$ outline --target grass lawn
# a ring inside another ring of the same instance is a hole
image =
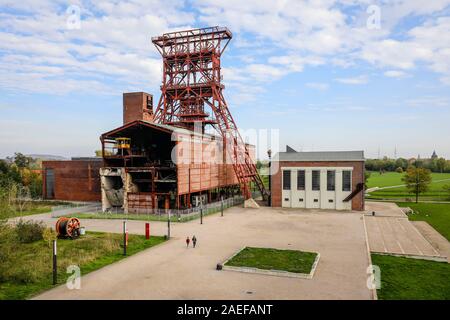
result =
[[[370,193],[369,199],[402,199],[402,200],[415,198],[414,194],[408,192],[408,190],[403,186],[404,182],[401,180],[404,174],[393,172],[388,172],[381,175],[377,172],[371,172],[370,178],[368,180],[368,188],[381,187],[399,186],[399,187],[380,190]],[[432,182],[429,187],[429,190],[425,193],[420,195],[420,199],[423,200],[450,201],[450,195],[442,189],[444,185],[450,185],[450,173],[432,173]]]
[[[46,242],[42,240],[27,244],[17,243],[6,258],[1,260],[4,264],[0,281],[0,300],[9,299],[26,299],[53,287],[52,282],[52,269],[51,250]],[[81,268],[81,276],[124,258],[122,245],[123,239],[122,234],[117,234],[93,232],[89,232],[77,240],[58,239],[58,283],[63,284],[71,274],[66,274],[66,268],[70,265],[77,265]],[[127,254],[132,255],[138,252],[164,242],[164,237],[152,237],[147,241],[144,236],[134,235],[129,235],[129,245],[127,249]],[[9,274],[6,270],[12,270]]]
[[[450,204],[428,203],[404,203],[400,202],[396,203],[401,207],[409,207],[414,210],[414,214],[409,214],[409,219],[413,221],[425,221],[429,224],[446,238],[450,241]]]
[[[278,270],[296,273],[302,273],[309,274],[318,253],[296,251],[298,250],[282,250],[266,248],[260,248],[246,247],[224,265],[240,267],[249,267],[268,270]]]
[[[30,215],[46,213],[51,211],[52,207],[63,204],[67,206],[67,203],[63,202],[37,201],[32,201],[26,204],[22,211],[20,211],[18,205],[12,208],[4,209],[0,208],[0,219],[5,219]]]
[[[378,298],[382,300],[414,300],[437,299],[446,300],[450,299],[450,264],[443,262],[428,261],[409,258],[372,254],[372,260],[373,264],[379,266],[381,270],[381,289],[377,290]]]

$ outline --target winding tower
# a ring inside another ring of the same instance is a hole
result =
[[[237,126],[229,110],[223,95],[223,89],[220,58],[232,38],[232,34],[226,27],[212,27],[167,33],[161,36],[153,37],[152,41],[163,58],[163,78],[161,88],[161,96],[154,117],[154,122],[182,127],[193,130],[195,124],[200,124],[203,132],[206,125],[211,125],[219,132],[223,139],[224,149],[231,160],[243,194],[246,199],[251,198],[250,182],[253,182],[261,192],[265,199],[268,194],[251,158],[247,147],[239,133]],[[207,110],[213,110],[211,115]]]

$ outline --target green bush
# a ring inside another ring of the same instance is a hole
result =
[[[30,221],[24,222],[21,220],[17,223],[16,228],[16,232],[19,242],[24,243],[29,243],[43,239],[43,233],[45,229],[45,225],[41,222]]]
[[[56,231],[52,228],[45,228],[45,229],[43,232],[43,241],[47,243],[48,247],[51,247],[52,241],[57,239],[57,235]]]

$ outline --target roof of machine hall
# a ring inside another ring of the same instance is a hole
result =
[[[274,161],[312,161],[316,162],[325,161],[365,161],[364,155],[364,151],[328,151],[306,152],[298,152],[287,145],[286,152],[279,152],[271,159]]]
[[[113,136],[121,132],[126,129],[141,125],[170,133],[174,132],[182,134],[201,134],[184,128],[182,128],[175,126],[163,124],[156,123],[148,121],[142,120],[136,120],[131,122],[124,125],[102,134],[102,138],[103,137]]]
[[[192,135],[200,137],[209,137],[213,140],[223,139],[222,137],[216,134],[204,133],[198,132],[183,128],[175,126],[164,124],[157,123],[143,120],[136,120],[131,122],[124,125],[102,134],[101,138],[105,139],[110,138],[116,138],[120,136],[122,132],[127,129],[139,126],[142,126],[159,130],[171,134],[175,132],[181,135]],[[244,143],[248,146],[254,146],[249,143]]]

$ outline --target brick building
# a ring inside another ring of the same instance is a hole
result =
[[[50,199],[70,201],[100,201],[101,197],[99,169],[102,167],[102,158],[74,158],[71,160],[43,161],[42,165],[43,177],[43,199]]]
[[[365,163],[363,151],[321,152],[297,152],[291,148],[287,147],[287,151],[276,154],[271,161],[271,206],[278,207],[307,208],[364,211],[364,167]]]

